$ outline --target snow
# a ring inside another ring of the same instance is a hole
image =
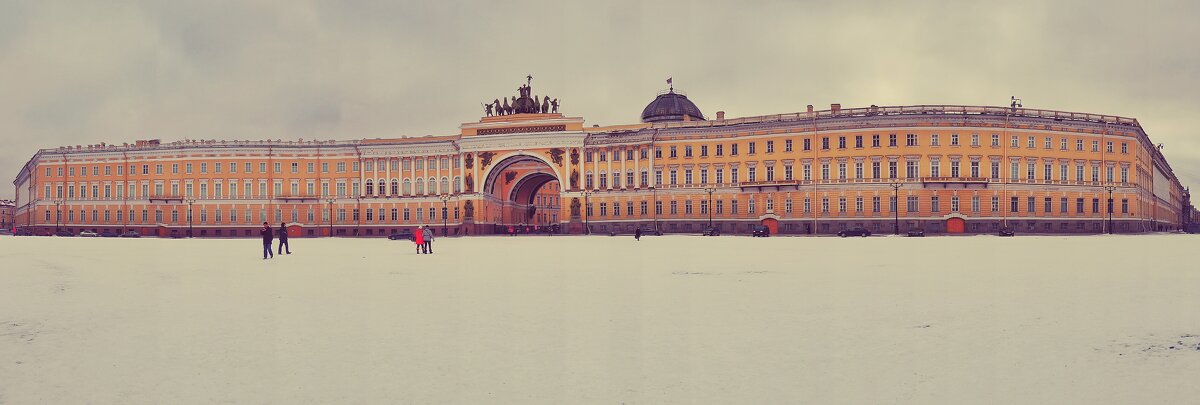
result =
[[[917,403],[1187,403],[1200,394],[1200,328],[1197,236],[1159,234],[1132,236],[1061,236],[884,238],[647,236],[637,243],[630,237],[504,237],[438,238],[434,255],[415,255],[412,243],[382,239],[291,239],[292,254],[262,261],[260,241],[15,237],[0,237],[0,403]]]

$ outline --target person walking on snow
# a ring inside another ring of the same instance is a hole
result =
[[[636,241],[640,241],[640,236],[642,235],[642,231],[639,226],[639,228],[636,229],[634,234],[635,238]]]
[[[274,230],[270,227],[268,223],[264,222],[263,227],[260,231],[260,234],[262,238],[263,246],[263,258],[265,261],[269,257],[273,258],[272,246]]]
[[[435,231],[429,228],[429,226],[425,226],[425,230],[423,233],[424,240],[423,247],[424,253],[431,254],[433,253],[432,248],[432,244],[434,237]]]
[[[414,240],[416,247],[416,254],[422,254],[421,250],[424,244],[423,231],[421,227],[417,227],[414,232]]]
[[[286,253],[290,255],[290,246],[288,243],[288,239],[287,230],[285,224],[282,222],[278,231],[279,241],[278,250],[278,254],[284,254],[286,247]]]

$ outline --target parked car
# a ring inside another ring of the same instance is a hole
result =
[[[131,238],[140,238],[140,234],[138,232],[131,230],[130,230],[120,235],[120,237]]]
[[[658,236],[662,236],[663,232],[660,230],[655,229],[651,228],[641,228],[641,234],[644,236],[651,235]]]
[[[63,230],[59,230],[55,232],[54,236],[65,237],[71,237],[75,236],[75,234],[71,232],[64,229]]]
[[[863,237],[870,236],[871,232],[865,228],[859,227],[853,227],[855,228],[844,229],[836,234],[841,237],[854,236],[859,236]]]
[[[83,237],[96,237],[100,236],[96,233],[92,231],[87,230],[81,231],[78,236]]]
[[[720,234],[720,229],[717,227],[706,227],[701,235],[706,236],[719,236]]]
[[[34,236],[34,234],[33,230],[29,229],[17,229],[14,235],[17,236]]]
[[[907,236],[912,237],[924,237],[925,233],[922,229],[918,228],[914,228],[909,230],[908,229]]]
[[[102,232],[101,232],[99,236],[102,237],[117,237],[118,235],[117,233],[110,231],[106,230]]]
[[[415,240],[415,236],[413,232],[409,230],[401,230],[396,232],[389,235],[388,238],[390,240],[407,240],[411,241]]]
[[[770,237],[770,230],[768,227],[759,225],[761,226],[755,226],[752,231],[752,237]]]
[[[1011,228],[1004,227],[1006,228],[1001,228],[998,233],[998,236],[1005,237],[1009,237],[1014,236],[1014,230]]]

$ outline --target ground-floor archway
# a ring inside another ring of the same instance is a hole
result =
[[[947,219],[946,224],[946,233],[961,233],[965,232],[965,219],[956,217]]]
[[[561,184],[555,170],[544,160],[531,155],[517,154],[500,160],[488,173],[483,184],[482,191],[490,197],[497,206],[491,217],[484,220],[499,225],[529,225],[541,228],[558,224],[561,205]]]
[[[773,235],[779,234],[778,233],[779,224],[778,226],[778,220],[774,218],[766,218],[761,221],[762,225],[768,228],[770,234]]]

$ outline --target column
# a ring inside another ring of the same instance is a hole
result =
[[[626,160],[623,155],[628,153],[628,147],[624,147],[626,148],[622,148],[621,165],[621,172],[620,177],[622,182],[628,180],[626,177],[627,167]],[[632,184],[623,183],[623,187],[630,187]]]

